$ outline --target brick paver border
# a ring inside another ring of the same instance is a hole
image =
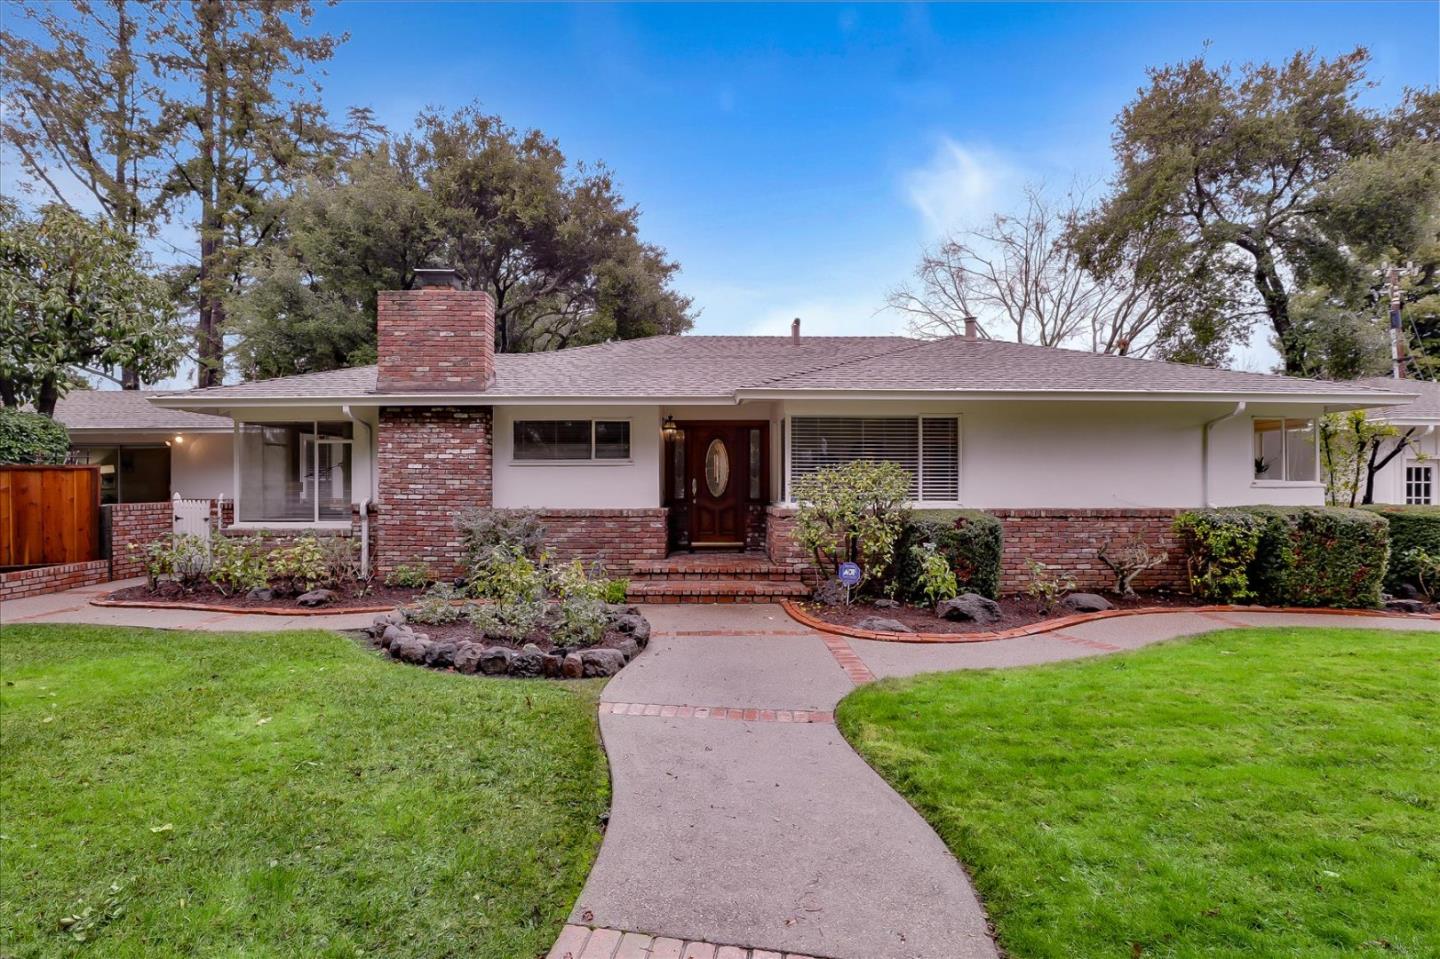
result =
[[[833,711],[814,709],[764,709],[760,708],[715,706],[699,707],[688,705],[627,703],[623,702],[600,702],[599,715],[619,715],[658,718],[735,720],[753,722],[804,723],[817,723],[834,724]]]
[[[731,945],[719,945],[702,941],[653,936],[642,933],[570,924],[566,925],[546,959],[822,959],[816,956]]]
[[[829,651],[855,685],[863,685],[874,681],[875,677],[871,670],[842,637],[822,632],[820,637]]]

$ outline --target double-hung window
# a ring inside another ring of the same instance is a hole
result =
[[[237,519],[240,523],[308,523],[349,522],[351,513],[352,423],[346,422],[245,423],[239,424],[236,454],[238,462]]]
[[[518,462],[547,462],[628,461],[631,457],[630,421],[626,420],[577,420],[516,420],[513,425],[513,459]]]
[[[959,425],[957,417],[888,416],[877,417],[798,416],[791,418],[789,436],[789,490],[796,479],[819,470],[858,461],[891,462],[903,468],[910,477],[910,496],[913,501],[955,503],[959,498]]]
[[[1405,504],[1410,505],[1429,505],[1433,503],[1434,464],[1426,463],[1410,463],[1405,466]]]
[[[1314,419],[1281,419],[1254,419],[1254,480],[1259,481],[1282,482],[1315,482],[1318,475],[1318,454]]]

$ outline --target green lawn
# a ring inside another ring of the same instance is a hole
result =
[[[1228,631],[1118,656],[1027,669],[935,675],[862,687],[841,704],[838,721],[849,740],[926,817],[971,872],[1003,945],[1014,959],[1116,957],[1235,957],[1440,956],[1440,635],[1343,629]]]
[[[532,957],[550,948],[593,860],[610,791],[594,717],[599,684],[479,679],[394,664],[339,635],[317,632],[210,635],[99,628],[36,626],[0,630],[0,956],[182,957]]]

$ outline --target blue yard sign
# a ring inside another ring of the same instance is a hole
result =
[[[840,565],[838,569],[838,577],[841,582],[848,587],[852,587],[859,584],[862,578],[862,570],[858,564],[851,562],[845,562]]]

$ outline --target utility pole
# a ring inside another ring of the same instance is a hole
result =
[[[1405,346],[1401,320],[1401,297],[1398,267],[1390,266],[1387,277],[1390,290],[1390,327],[1392,351],[1392,375],[1394,379],[1405,379]]]

